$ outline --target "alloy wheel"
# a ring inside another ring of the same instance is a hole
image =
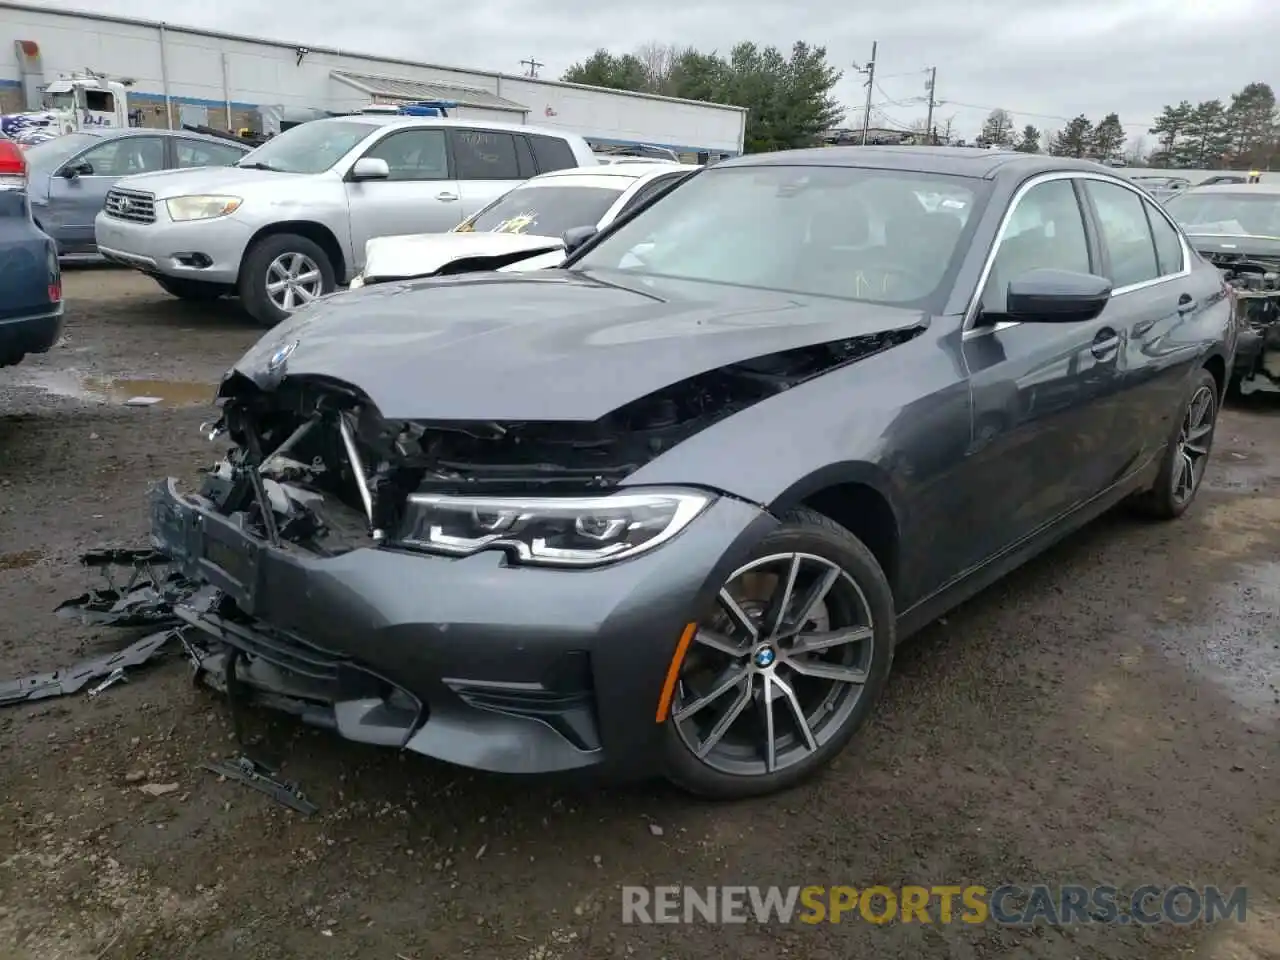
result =
[[[286,252],[273,260],[266,270],[266,288],[269,299],[280,310],[290,312],[321,295],[323,291],[323,275],[318,265],[307,255],[294,252]]]
[[[801,763],[837,735],[847,723],[868,682],[876,633],[866,597],[854,578],[832,561],[810,553],[781,553],[757,559],[737,570],[719,592],[716,612],[700,622],[682,668],[670,716],[684,746],[704,764],[723,773],[744,776],[770,775]]]
[[[1194,496],[1203,477],[1216,420],[1216,401],[1213,390],[1203,385],[1196,390],[1188,404],[1178,436],[1172,480],[1174,501],[1180,505],[1186,503]]]

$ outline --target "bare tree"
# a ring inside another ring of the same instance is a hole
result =
[[[1140,135],[1129,141],[1124,153],[1124,162],[1129,166],[1142,166],[1146,163],[1149,153],[1148,142],[1145,136]]]
[[[925,145],[932,144],[931,132],[928,126],[928,121],[922,118],[918,118],[910,122],[910,129],[915,143]]]
[[[657,93],[664,92],[668,87],[674,65],[684,51],[675,44],[662,44],[654,41],[646,44],[637,49],[635,56],[643,65],[650,90]]]

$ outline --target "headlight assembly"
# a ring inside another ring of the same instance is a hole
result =
[[[242,202],[241,198],[230,196],[195,195],[172,198],[164,201],[171,221],[179,222],[214,219],[228,215],[238,209]]]
[[[397,540],[403,545],[437,553],[459,556],[494,549],[505,550],[517,563],[563,567],[590,567],[628,558],[656,547],[679,533],[712,502],[713,496],[690,490],[653,489],[595,497],[527,497],[497,498],[416,494],[409,497],[403,529]]]

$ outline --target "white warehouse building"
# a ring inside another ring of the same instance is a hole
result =
[[[743,149],[746,113],[742,108],[604,89],[506,74],[427,64],[282,41],[270,41],[164,23],[0,1],[0,34],[12,41],[0,45],[0,114],[30,109],[37,88],[66,75],[90,71],[127,82],[129,103],[136,124],[159,127],[195,124],[232,129],[261,126],[261,117],[278,117],[292,110],[349,112],[374,104],[446,99],[459,105],[450,115],[536,125],[576,132],[600,147],[645,144],[671,149],[684,156],[710,159],[739,154]]]

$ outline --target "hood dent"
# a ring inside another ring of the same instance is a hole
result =
[[[540,273],[483,273],[375,286],[318,300],[284,322],[247,353],[234,369],[266,390],[282,377],[322,378],[355,386],[387,419],[449,421],[593,421],[667,387],[725,367],[761,365],[809,350],[923,329],[928,320],[918,311],[842,301],[819,301],[757,291],[719,291],[713,303],[697,285],[648,285],[642,290],[603,284],[570,271],[551,270]],[[272,355],[297,340],[283,371],[268,371]]]
[[[294,377],[264,388],[240,374],[230,375],[220,391],[233,437],[242,438],[244,422],[274,422],[280,438],[294,429],[295,422],[333,420],[340,411],[355,413],[359,445],[376,465],[373,488],[405,487],[390,499],[375,495],[382,523],[381,509],[394,506],[409,489],[445,492],[532,488],[576,490],[609,488],[691,436],[788,389],[907,342],[927,329],[923,322],[915,327],[817,344],[752,358],[696,374],[626,403],[595,420],[564,421],[399,419],[383,417],[358,388],[317,377]],[[282,423],[281,412],[292,417]]]

